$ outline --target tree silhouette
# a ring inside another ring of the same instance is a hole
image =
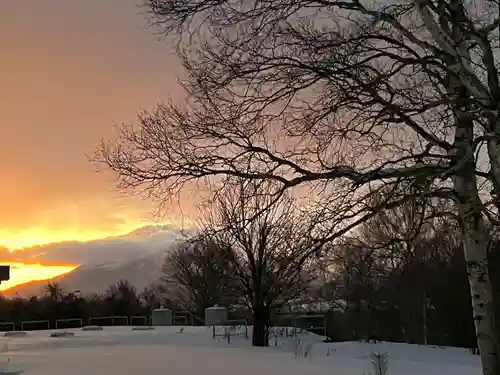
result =
[[[185,87],[189,99],[181,104],[160,105],[154,112],[141,114],[138,127],[124,126],[120,138],[100,147],[99,159],[118,174],[122,188],[143,188],[162,203],[187,185],[209,179],[217,185],[234,176],[256,181],[276,181],[275,197],[285,190],[301,187],[325,207],[334,208],[339,234],[368,219],[380,208],[367,205],[366,194],[386,184],[411,184],[415,188],[405,195],[440,196],[453,202],[459,218],[471,294],[471,301],[484,375],[500,373],[499,350],[488,262],[488,248],[491,238],[487,223],[497,220],[500,192],[500,82],[498,64],[498,1],[469,2],[452,0],[416,1],[393,4],[380,3],[367,5],[358,0],[280,0],[274,1],[146,0],[152,24],[161,32],[179,36],[178,52],[186,71]],[[398,203],[391,199],[382,206]]]
[[[166,298],[183,306],[199,318],[203,320],[205,309],[216,305],[227,306],[237,301],[238,293],[232,284],[234,277],[233,265],[231,260],[232,254],[231,249],[218,243],[209,237],[195,237],[194,239],[181,243],[168,253],[163,266],[163,275],[160,286],[161,290]]]

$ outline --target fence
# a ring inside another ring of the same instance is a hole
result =
[[[146,316],[131,316],[129,321],[130,323],[130,325],[138,325],[147,326],[149,321],[148,317]]]
[[[59,329],[63,329],[80,328],[84,326],[84,320],[81,318],[66,318],[56,320],[51,328],[51,325],[50,320],[22,321],[18,323],[12,322],[0,322],[0,332],[11,331],[16,330],[16,325],[19,324],[22,331],[29,330],[49,330],[52,328]],[[152,316],[97,316],[95,317],[89,317],[87,321],[87,325],[112,326],[121,325],[152,326]],[[172,318],[172,325],[180,325],[185,326],[190,325],[194,325],[194,319],[188,315],[174,315]],[[231,335],[235,335],[233,332]]]
[[[80,318],[72,318],[68,319],[62,319],[56,320],[55,328],[57,329],[64,328],[66,329],[71,328],[81,328],[83,325],[83,320]]]
[[[189,325],[188,322],[188,317],[186,316],[173,316],[172,319],[172,325],[176,326],[177,325],[182,325],[186,326]]]
[[[222,337],[227,338],[227,342],[230,343],[231,341],[231,336],[244,336],[245,340],[249,338],[248,331],[248,324],[246,320],[228,320],[225,324],[221,325],[212,325],[213,340],[217,337]]]
[[[50,321],[48,320],[38,320],[36,321],[22,321],[21,324],[21,329],[22,331],[31,330],[50,329]],[[32,329],[27,329],[27,325],[30,328]],[[31,327],[31,326],[35,326],[36,327]]]
[[[288,337],[295,337],[303,331],[306,330],[326,337],[326,318],[324,314],[317,314],[281,313],[275,315],[273,319],[275,328],[273,330],[272,334],[277,334],[284,335]]]
[[[327,336],[326,327],[326,319],[324,314],[303,314],[297,316],[296,327],[306,330],[325,337]]]
[[[116,323],[118,322],[116,321],[120,321],[125,324],[121,324],[123,325],[128,325],[129,323],[129,318],[126,316],[107,316],[103,317],[90,317],[88,320],[88,324],[91,325],[93,324],[105,326],[108,325],[114,326],[112,325],[120,325]],[[104,323],[96,324],[97,321],[102,322],[104,321]]]
[[[195,326],[194,315],[186,312],[180,312],[176,312],[173,316],[173,322],[177,321],[183,325],[188,325]],[[176,325],[176,322],[172,324]]]
[[[15,323],[13,322],[0,322],[0,330],[1,332],[10,331],[14,331],[15,329]]]

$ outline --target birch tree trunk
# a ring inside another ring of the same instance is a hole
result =
[[[500,125],[495,124],[494,133],[490,135],[494,137],[488,141],[487,144],[488,155],[490,160],[490,171],[491,181],[493,185],[493,192],[496,206],[499,214],[500,214]]]
[[[478,345],[480,352],[483,371],[484,375],[500,375],[500,367],[498,361],[498,354],[499,350],[497,336],[495,321],[492,288],[488,268],[488,263],[487,259],[488,251],[488,236],[484,221],[480,213],[471,212],[475,204],[472,198],[470,201],[460,205],[459,210],[464,213],[463,220],[464,251],[471,294],[471,299]],[[458,177],[458,186],[465,186],[467,190],[467,182]]]
[[[480,352],[482,367],[484,375],[500,375],[499,349],[494,311],[492,287],[488,267],[488,255],[489,233],[486,227],[482,211],[482,204],[479,195],[475,173],[475,165],[473,145],[473,126],[463,113],[458,119],[455,137],[455,154],[457,166],[457,172],[453,180],[455,190],[458,196],[458,208],[461,220],[461,227],[463,235],[463,244],[471,295],[471,300],[478,346]]]
[[[477,98],[483,98],[483,92],[467,79],[467,74],[474,71],[471,66],[467,41],[462,28],[462,18],[466,12],[463,0],[450,2],[449,11],[451,32],[442,29],[430,13],[427,2],[420,0],[414,0],[425,26],[436,43],[445,51],[449,53],[449,59],[445,61],[451,73],[449,78],[447,90],[451,98],[459,99],[454,109],[456,124],[454,147],[450,154],[455,165],[455,173],[453,179],[454,188],[458,197],[457,203],[460,216],[465,258],[471,294],[471,300],[478,346],[480,352],[483,375],[500,375],[499,347],[495,319],[492,288],[488,265],[488,251],[490,236],[484,220],[482,203],[479,196],[475,171],[476,165],[474,145],[474,118],[467,104],[471,93],[475,93]],[[495,191],[500,191],[498,185],[500,179],[496,179],[500,173],[500,154],[491,141],[488,146]]]

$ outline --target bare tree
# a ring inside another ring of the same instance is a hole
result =
[[[206,220],[206,233],[232,249],[233,255],[232,260],[234,272],[237,279],[235,286],[239,287],[253,315],[253,346],[268,346],[268,329],[271,324],[272,313],[294,299],[301,297],[314,276],[315,260],[319,259],[322,248],[313,238],[310,231],[313,227],[299,210],[290,196],[286,193],[278,201],[270,194],[271,188],[269,183],[257,183],[240,179],[229,188],[218,194],[212,205],[210,213]],[[274,204],[270,205],[271,200]]]
[[[159,285],[153,284],[143,289],[143,290],[140,294],[141,304],[147,309],[145,310],[149,312],[156,308],[159,308],[161,304],[160,289]]]
[[[218,243],[209,237],[198,236],[190,240],[181,243],[167,255],[162,269],[163,273],[160,288],[164,296],[175,304],[180,304],[198,317],[203,318],[205,309],[215,305],[228,306],[238,298],[232,286],[233,275],[231,258],[232,254],[231,249]]]
[[[446,203],[435,200],[422,200],[417,198],[405,202],[396,207],[378,212],[376,216],[362,224],[355,235],[347,240],[351,248],[356,246],[361,254],[370,254],[368,258],[358,260],[358,264],[366,259],[369,265],[375,263],[376,269],[375,278],[388,286],[391,279],[394,286],[386,298],[390,298],[393,306],[397,306],[406,341],[427,344],[427,326],[426,319],[428,295],[431,282],[426,278],[427,268],[433,263],[433,259],[442,259],[446,256],[444,252],[447,246],[441,248],[437,245],[441,236],[448,234],[443,219],[449,227],[455,218]],[[374,278],[373,272],[367,271],[366,275],[369,280]],[[455,245],[448,236],[449,245]]]
[[[140,314],[141,310],[140,296],[136,288],[127,280],[121,280],[116,283],[109,286],[104,294],[104,299],[106,302],[107,313],[110,315],[115,315],[126,316],[131,314],[136,315]]]
[[[466,315],[471,309],[464,309],[460,301],[470,299],[467,289],[456,287],[464,285],[461,281],[467,282],[465,263],[456,252],[460,249],[457,228],[449,225],[449,218],[431,218],[432,226],[418,236],[407,236],[408,232],[413,230],[411,224],[414,220],[399,226],[393,225],[401,220],[399,206],[397,212],[387,212],[365,223],[338,247],[336,262],[336,275],[340,283],[341,298],[347,301],[347,315],[352,321],[351,326],[354,331],[354,339],[375,337],[380,340],[404,340],[410,343],[424,343],[428,340],[434,344],[449,345],[473,345],[467,337],[467,333],[473,328],[473,320]],[[457,330],[453,328],[459,321],[461,329]],[[411,237],[415,239],[406,243]]]
[[[63,300],[66,294],[62,285],[58,283],[52,283],[50,282],[43,288],[46,296],[52,301],[57,302]]]
[[[490,235],[485,224],[485,216],[497,215],[500,192],[500,82],[498,71],[498,1],[416,0],[392,4],[329,0],[233,0],[148,0],[152,23],[159,31],[182,36],[179,52],[188,74],[184,84],[190,99],[185,106],[165,105],[140,117],[139,127],[125,127],[119,140],[101,148],[101,159],[120,175],[122,187],[144,187],[157,196],[170,196],[187,183],[207,177],[239,176],[247,179],[276,181],[277,196],[287,189],[301,185],[315,188],[330,205],[335,204],[329,193],[334,192],[336,199],[347,196],[357,198],[346,216],[350,225],[371,217],[362,197],[367,191],[387,182],[412,181],[424,195],[443,195],[454,201],[460,218],[478,340],[485,375],[499,374],[500,368],[487,251]],[[479,196],[482,183],[491,187],[492,195]]]

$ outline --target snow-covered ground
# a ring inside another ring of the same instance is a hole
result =
[[[51,375],[87,375],[94,374],[143,375],[163,373],[173,375],[231,374],[244,375],[337,375],[358,375],[372,371],[370,360],[370,352],[387,352],[389,357],[389,375],[440,375],[444,374],[463,375],[480,375],[479,357],[473,356],[465,349],[449,348],[437,348],[413,345],[385,343],[367,344],[354,342],[323,344],[320,337],[307,333],[299,335],[301,342],[312,344],[312,353],[307,357],[295,357],[295,342],[292,338],[281,337],[271,340],[271,348],[252,348],[249,341],[241,337],[231,337],[231,344],[223,337],[213,339],[211,329],[203,327],[185,327],[181,333],[179,327],[157,327],[155,331],[133,331],[131,327],[105,327],[103,331],[83,331],[74,328],[75,337],[57,338],[50,337],[51,331],[28,332],[26,337],[0,337],[3,349],[0,353],[0,367],[23,370],[24,374]]]

